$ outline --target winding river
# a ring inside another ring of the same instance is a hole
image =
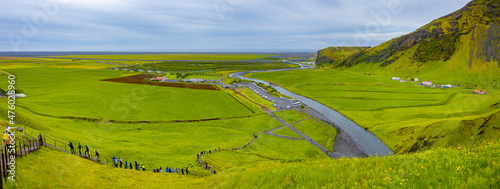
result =
[[[370,132],[361,127],[338,112],[316,101],[311,99],[291,92],[281,87],[276,85],[272,85],[272,87],[282,94],[296,99],[300,101],[316,111],[322,114],[329,122],[334,124],[350,137],[361,149],[360,149],[364,154],[374,156],[387,156],[395,153],[383,142],[376,136]],[[271,86],[270,83],[262,80],[244,77],[244,75],[249,73],[266,72],[288,71],[292,70],[307,69],[315,68],[313,66],[309,66],[300,64],[301,68],[285,69],[271,70],[259,71],[239,72],[231,73],[230,77],[253,81],[259,83]]]

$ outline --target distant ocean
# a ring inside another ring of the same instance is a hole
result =
[[[290,55],[290,54],[306,56],[309,55],[307,52],[288,52],[290,53],[284,52],[112,52],[94,51],[96,52],[86,51],[81,52],[75,51],[66,51],[68,52],[62,51],[27,51],[25,52],[0,52],[0,56],[24,57],[45,56],[53,56],[76,55],[113,55],[136,54],[267,54],[286,55],[284,54]]]

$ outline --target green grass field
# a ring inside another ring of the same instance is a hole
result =
[[[366,128],[384,141],[394,151],[402,153],[416,150],[414,146],[418,147],[433,146],[445,146],[469,142],[471,140],[463,138],[459,141],[460,135],[449,135],[461,129],[472,129],[473,136],[483,131],[478,127],[482,124],[480,120],[498,112],[498,105],[500,92],[495,87],[489,87],[487,95],[467,94],[473,90],[462,87],[446,90],[422,87],[410,82],[402,83],[390,80],[390,76],[377,75],[361,73],[345,70],[314,69],[316,70],[306,70],[282,72],[256,73],[250,76],[278,84],[292,92],[312,98],[338,111],[361,126]],[[482,140],[490,138],[498,138],[499,131],[494,129],[487,135],[481,135],[473,139]],[[467,124],[467,120],[476,120],[474,125]],[[425,129],[430,126],[438,129]],[[422,145],[426,139],[426,145]],[[489,125],[494,125],[492,121]]]
[[[302,137],[287,127],[282,127],[284,128],[281,128],[272,132],[274,134],[276,134],[284,136],[299,138],[300,138]]]
[[[321,145],[327,150],[331,152],[332,150],[333,152],[335,138],[337,134],[337,131],[331,126],[315,118],[311,118],[298,123],[297,123],[291,126],[293,127],[306,135],[310,137]]]
[[[38,68],[2,69],[16,75],[16,87],[23,89],[28,98],[17,100],[19,106],[27,107],[33,112],[57,116],[87,117],[105,120],[140,121],[194,120],[199,119],[248,116],[252,113],[235,101],[223,91],[194,90],[188,89],[119,83],[100,81],[101,79],[123,77],[134,73],[111,70],[94,70],[38,67]],[[0,85],[5,90],[7,82]],[[3,80],[7,76],[0,76]],[[199,107],[193,110],[192,106]]]
[[[310,116],[304,113],[299,112],[292,110],[287,110],[283,111],[280,111],[272,113],[282,119],[289,124],[293,124],[294,123],[310,117]]]

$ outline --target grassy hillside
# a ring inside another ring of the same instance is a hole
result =
[[[122,170],[100,165],[74,156],[47,149],[43,149],[27,157],[18,160],[16,182],[7,181],[4,186],[8,188],[127,188],[163,188],[167,187],[188,188],[321,188],[434,188],[500,188],[500,178],[498,174],[500,170],[500,141],[492,141],[469,146],[459,146],[451,148],[441,148],[418,153],[384,157],[341,159],[322,159],[288,163],[271,161],[255,156],[251,159],[244,154],[229,152],[224,152],[225,159],[233,159],[235,167],[231,166],[226,170],[214,175],[202,178],[167,174],[158,174],[138,172],[133,170]],[[248,165],[238,159],[255,161],[257,163]]]
[[[102,165],[82,158],[46,148],[42,149],[26,157],[22,158],[16,159],[16,182],[8,180],[4,180],[4,188],[11,188],[9,189],[22,188],[163,188],[167,187],[186,188],[193,188],[202,183],[202,179],[197,179],[192,176],[185,176],[177,174],[155,174],[151,172],[143,172],[129,169],[125,170]]]
[[[496,188],[500,187],[500,178],[498,174],[500,170],[500,142],[478,143],[475,147],[463,146],[452,148],[444,148],[418,153],[384,157],[343,159],[333,160],[311,160],[303,162],[287,163],[262,163],[255,166],[248,166],[228,171],[210,178],[209,187],[220,188],[274,188],[278,187],[285,188]]]
[[[500,32],[500,25],[498,21],[500,17],[500,2],[493,0],[474,0],[461,9],[434,21],[409,34],[393,39],[373,48],[365,49],[358,53],[353,53],[346,58],[341,59],[337,59],[333,62],[329,62],[322,59],[317,59],[317,64],[328,63],[348,67],[359,65],[373,67],[368,64],[373,64],[380,68],[383,68],[393,64],[397,64],[385,70],[409,70],[421,72],[419,73],[430,71],[420,67],[430,64],[428,67],[441,72],[452,71],[465,71],[468,73],[463,75],[481,73],[486,70],[491,70],[497,73],[500,69],[500,50],[500,38],[497,37]],[[462,58],[453,60],[451,56],[458,55]],[[327,51],[330,49],[324,49],[319,52]]]

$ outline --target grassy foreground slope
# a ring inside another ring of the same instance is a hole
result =
[[[221,188],[302,188],[408,188],[500,188],[500,141],[479,144],[474,147],[446,148],[436,149],[418,153],[384,157],[341,159],[312,160],[303,162],[287,163],[262,163],[255,166],[249,166],[237,169],[230,173],[221,174],[211,177],[209,187]]]
[[[167,187],[188,188],[348,188],[371,188],[375,187],[394,188],[500,188],[500,141],[479,143],[474,146],[461,146],[457,148],[447,148],[435,149],[423,152],[393,156],[368,158],[307,160],[302,162],[284,163],[264,161],[256,164],[240,166],[205,178],[194,178],[183,176],[147,173],[128,170],[121,170],[101,165],[70,155],[46,149],[40,151],[27,157],[18,160],[17,177],[17,182],[7,181],[5,186],[9,188],[128,188],[163,188]]]
[[[167,187],[184,188],[192,188],[200,184],[202,180],[187,176],[183,176],[176,174],[155,174],[151,172],[142,172],[134,170],[125,170],[102,165],[82,158],[46,148],[42,149],[26,157],[22,158],[16,159],[16,181],[4,180],[4,188],[9,188],[13,189],[18,188],[163,188]]]

